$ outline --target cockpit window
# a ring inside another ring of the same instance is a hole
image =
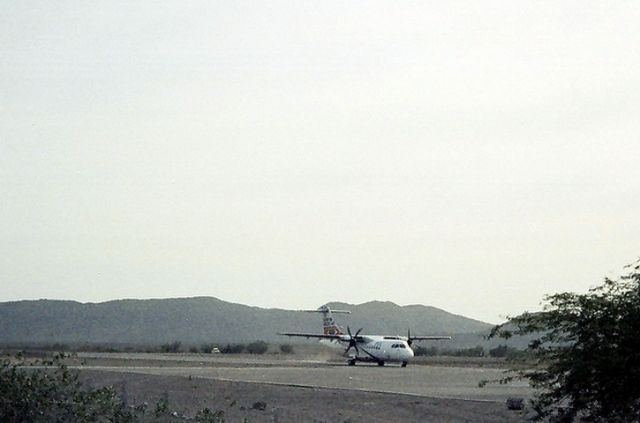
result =
[[[405,345],[404,344],[396,343],[397,344],[392,344],[391,348],[405,348]]]

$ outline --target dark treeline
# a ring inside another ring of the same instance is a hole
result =
[[[258,354],[263,354],[268,352],[270,348],[274,351],[287,354],[293,352],[293,346],[287,344],[273,345],[261,340],[248,343],[203,343],[199,345],[192,345],[177,341],[155,345],[102,343],[98,344],[88,343],[78,344],[68,343],[30,343],[0,344],[0,351],[11,352],[23,351],[36,352],[83,352],[132,353],[191,353],[210,354],[214,353],[237,354],[241,353]]]
[[[504,358],[513,358],[522,356],[524,352],[523,350],[505,345],[499,345],[493,348],[485,348],[479,345],[474,347],[468,348],[451,349],[445,348],[440,348],[433,346],[429,347],[419,346],[413,348],[415,356],[443,356],[466,357],[481,357]]]
[[[240,354],[244,353],[255,354],[273,353],[290,354],[295,352],[295,346],[290,344],[271,344],[261,340],[248,343],[203,343],[199,345],[188,344],[178,341],[154,345],[128,344],[93,344],[85,343],[81,344],[45,343],[8,344],[0,345],[0,350],[8,351],[53,352],[88,352],[127,353],[164,353],[223,354]],[[479,345],[469,348],[445,348],[433,346],[426,347],[413,345],[413,349],[416,356],[440,356],[510,358],[517,357],[523,355],[523,350],[505,345],[499,345],[493,348],[486,348]]]

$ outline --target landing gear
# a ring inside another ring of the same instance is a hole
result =
[[[355,366],[356,362],[356,360],[354,359],[349,359],[348,361],[348,365],[351,366]]]
[[[385,362],[384,364],[384,361],[378,361],[378,366],[384,366]]]
[[[401,365],[402,368],[403,366],[403,368],[407,366],[408,362],[407,361],[403,361]]]

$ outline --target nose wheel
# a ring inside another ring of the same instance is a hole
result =
[[[407,361],[403,361],[401,365],[402,368],[403,366],[403,368],[407,366],[408,362]]]
[[[351,360],[347,360],[349,361],[347,362],[349,366],[355,366],[356,362],[356,360],[354,359],[349,359]]]

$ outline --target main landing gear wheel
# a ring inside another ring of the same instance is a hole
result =
[[[348,360],[348,365],[351,366],[355,366],[356,362],[356,360],[355,359],[352,359]]]
[[[385,362],[384,364],[384,361],[379,361],[378,364],[378,366],[384,366]]]
[[[407,366],[408,362],[407,361],[403,361],[401,365],[402,368],[403,366],[403,368]]]

